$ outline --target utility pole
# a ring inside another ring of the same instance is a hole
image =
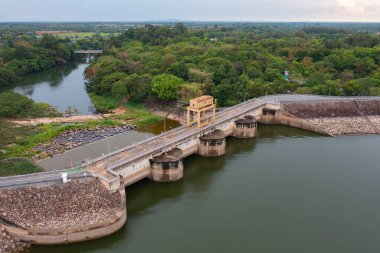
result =
[[[110,151],[110,147],[109,138],[107,138],[108,152],[109,156],[111,152]]]
[[[331,84],[330,82],[329,93],[329,97],[331,94]]]

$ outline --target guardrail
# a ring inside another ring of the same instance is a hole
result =
[[[153,140],[183,129],[187,129],[189,127],[185,126],[181,126],[165,132],[158,135],[153,136],[120,149],[114,151],[103,155],[96,158],[85,161],[82,165],[82,166],[73,167],[70,169],[75,169],[83,166],[87,166],[95,163],[113,156],[131,149],[135,147],[136,146],[147,143]],[[238,107],[244,106],[245,105],[251,102],[257,100],[255,99],[251,99],[249,100],[248,100],[243,103],[230,107],[227,108],[222,111],[219,112],[215,115],[217,116],[224,113],[232,110]]]
[[[11,188],[21,186],[35,185],[36,184],[47,183],[45,184],[62,181],[62,178],[58,172],[57,174],[53,175],[50,177],[46,177],[32,178],[30,174],[17,176],[21,178],[21,179],[24,178],[24,180],[14,180],[14,177],[1,178],[0,183],[0,188],[4,189],[9,188]],[[88,173],[79,172],[81,173],[77,173],[68,175],[68,179],[75,179],[84,178],[93,175],[90,173],[86,174]],[[40,177],[40,173],[36,173],[39,175]],[[10,179],[12,180],[7,180]]]
[[[222,112],[230,111],[239,107],[244,107],[240,112],[236,114],[232,117],[227,117],[211,126],[206,126],[186,136],[174,138],[170,143],[163,144],[156,148],[156,149],[137,154],[127,159],[122,159],[111,164],[107,168],[108,171],[117,170],[119,167],[128,165],[140,159],[153,156],[160,153],[164,152],[164,149],[170,148],[194,138],[195,137],[207,132],[213,129],[218,126],[235,119],[239,118],[244,115],[248,112],[256,109],[264,105],[267,102],[258,102],[260,103],[249,108],[244,108],[248,103],[252,102],[252,99],[246,102],[237,106],[232,107]],[[165,135],[160,136],[156,136],[156,138],[161,137]]]
[[[13,222],[9,220],[1,215],[0,216],[0,223],[4,223],[2,224],[10,226],[25,230],[25,228],[24,227]]]

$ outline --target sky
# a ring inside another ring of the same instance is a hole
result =
[[[11,21],[158,21],[172,19],[177,19],[185,21],[310,21],[341,22],[346,21],[369,22],[380,22],[380,0],[0,0],[0,22]]]

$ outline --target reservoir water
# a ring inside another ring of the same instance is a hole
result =
[[[63,112],[70,107],[79,109],[80,115],[89,115],[94,114],[96,110],[91,101],[85,89],[85,81],[83,75],[84,70],[88,65],[88,63],[73,63],[67,65],[51,69],[38,73],[36,73],[23,77],[23,80],[13,85],[5,88],[8,90],[12,90],[27,96],[37,102],[45,102],[57,107],[58,111]]]
[[[183,180],[172,183],[156,183],[145,180],[126,188],[128,217],[127,223],[120,231],[108,237],[92,241],[69,245],[49,246],[37,246],[32,249],[32,253],[77,253],[167,252],[165,253],[223,252],[308,253],[364,252],[371,253],[380,252],[380,164],[380,136],[358,136],[326,137],[296,129],[282,126],[267,126],[259,125],[258,136],[254,139],[243,140],[230,138],[227,141],[227,152],[225,156],[216,158],[204,158],[194,155],[184,160],[185,174]]]

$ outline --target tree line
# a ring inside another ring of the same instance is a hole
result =
[[[278,93],[308,93],[312,94],[353,96],[360,95],[380,95],[380,36],[373,33],[360,32],[340,27],[308,27],[301,29],[288,27],[284,30],[267,25],[263,26],[224,27],[216,26],[209,28],[190,28],[180,24],[173,26],[146,25],[142,27],[130,29],[118,36],[111,38],[108,42],[104,54],[98,58],[86,70],[85,75],[88,80],[87,86],[89,91],[98,95],[111,95],[118,98],[129,97],[132,101],[142,102],[155,97],[165,100],[187,100],[192,97],[204,94],[210,94],[216,97],[222,106],[229,106],[243,101],[249,98]]]
[[[0,54],[0,87],[8,85],[21,79],[23,75],[48,69],[52,67],[62,65],[74,59],[74,46],[66,40],[62,40],[45,34],[42,38],[36,38],[32,36],[24,34],[22,35],[17,35],[14,33],[6,33],[1,35]]]

